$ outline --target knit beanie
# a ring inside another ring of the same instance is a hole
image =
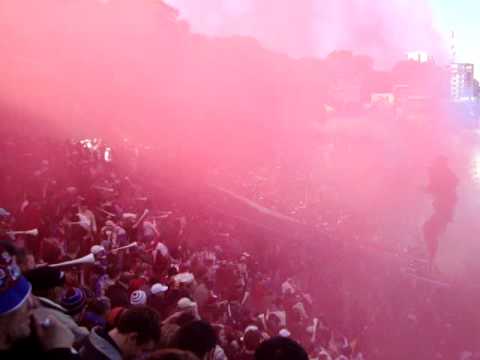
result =
[[[4,246],[0,245],[0,315],[5,315],[16,310],[22,306],[28,298],[31,292],[31,284],[23,277],[12,252]]]
[[[78,314],[83,310],[86,305],[86,296],[83,290],[79,288],[71,287],[66,290],[63,294],[60,304],[67,310],[70,315],[74,315]]]
[[[142,290],[136,290],[132,292],[130,298],[130,304],[134,306],[139,305],[145,305],[147,302],[147,297],[146,293]]]

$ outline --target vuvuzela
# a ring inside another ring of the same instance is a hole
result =
[[[57,268],[58,267],[64,267],[80,265],[85,264],[91,264],[95,263],[95,258],[94,254],[89,254],[80,258],[55,264],[48,265],[48,266]]]
[[[130,244],[122,247],[116,248],[111,250],[111,252],[117,252],[115,251],[125,250],[132,247],[136,247],[137,246],[137,242],[134,242]]]
[[[27,235],[38,236],[39,234],[39,233],[38,229],[30,229],[32,230],[20,231],[14,231],[8,232],[8,234],[17,235]]]

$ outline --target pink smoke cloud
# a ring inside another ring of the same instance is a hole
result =
[[[166,0],[172,5],[178,8],[183,18],[188,20],[194,31],[211,35],[220,36],[242,35],[256,37],[265,47],[297,57],[324,56],[335,50],[350,50],[375,57],[379,66],[389,65],[403,58],[405,52],[422,49],[435,56],[438,60],[445,58],[446,45],[434,28],[431,9],[428,0],[396,0],[392,1],[372,0],[327,0],[323,1],[307,0],[292,1],[288,0],[264,0],[260,1],[246,0],[233,1],[229,0],[205,0],[200,2],[185,0]]]

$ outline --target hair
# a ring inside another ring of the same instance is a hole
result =
[[[174,347],[176,346],[175,342],[177,333],[180,328],[181,327],[176,324],[170,323],[163,323],[161,329],[161,337],[160,341],[159,346],[161,349]]]
[[[217,345],[217,336],[215,330],[208,322],[201,320],[196,320],[187,324],[180,328],[177,334],[175,343],[177,348],[184,350],[190,351],[200,358],[202,358]]]
[[[27,256],[27,250],[24,248],[18,248],[15,253],[16,257],[17,264],[18,264],[25,260]]]
[[[15,249],[16,260],[17,264],[21,267],[27,263],[28,256],[33,256],[35,260],[35,258],[34,254],[32,252],[28,251],[24,248],[19,248]]]
[[[0,240],[0,248],[2,248],[6,250],[10,255],[17,255],[19,249],[14,246],[10,240]]]
[[[117,329],[120,334],[138,333],[137,343],[140,345],[148,343],[150,341],[158,342],[160,338],[160,317],[157,311],[147,306],[137,306],[123,312],[118,320]]]
[[[109,266],[107,269],[107,273],[110,279],[115,279],[121,275],[121,274],[118,268],[114,266]]]
[[[78,206],[79,208],[82,207],[88,207],[89,205],[88,201],[86,200],[88,199],[83,198],[78,202]]]
[[[246,349],[252,351],[250,350],[255,350],[261,342],[263,338],[262,339],[262,334],[257,330],[252,330],[247,332],[244,336],[244,344]]]
[[[87,310],[102,316],[105,316],[109,309],[108,310],[108,305],[105,301],[101,299],[94,298],[88,301]]]
[[[147,357],[147,360],[199,360],[197,356],[190,352],[176,349],[165,349],[154,352]]]
[[[255,360],[308,360],[308,356],[305,350],[296,342],[288,338],[277,336],[267,340],[260,344],[255,353]]]
[[[192,313],[188,312],[184,312],[179,316],[175,322],[175,323],[181,327],[182,327],[196,319],[195,317]]]

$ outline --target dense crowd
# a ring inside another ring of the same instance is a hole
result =
[[[316,299],[284,264],[263,248],[263,257],[251,251],[252,246],[244,246],[250,239],[239,239],[235,224],[215,215],[196,213],[146,188],[141,167],[124,165],[129,161],[116,159],[114,152],[99,140],[61,142],[4,137],[1,162],[2,176],[0,220],[1,249],[0,268],[0,353],[2,358],[111,359],[309,359],[364,359],[358,342],[331,328],[316,306]]]

